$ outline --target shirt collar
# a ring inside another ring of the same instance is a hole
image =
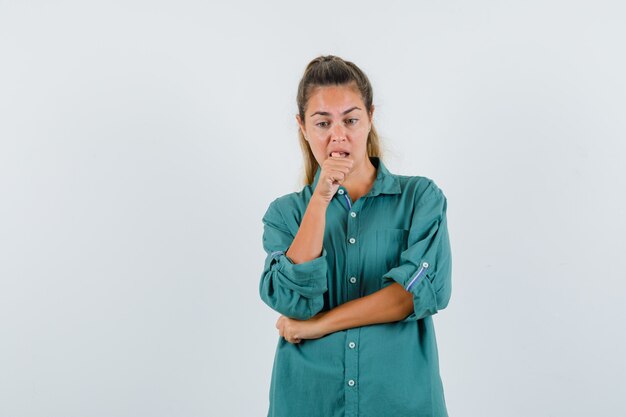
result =
[[[397,194],[401,193],[400,181],[397,176],[388,171],[386,167],[379,157],[369,156],[370,160],[377,170],[377,175],[374,183],[372,187],[365,197],[372,197],[381,194]],[[312,189],[315,190],[321,171],[321,167],[318,166],[312,185]]]

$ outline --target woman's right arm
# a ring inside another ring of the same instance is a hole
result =
[[[323,308],[324,302],[323,295],[327,290],[327,267],[326,254],[323,243],[326,209],[326,204],[316,198],[312,197],[303,216],[299,229],[294,236],[287,225],[280,208],[280,200],[274,200],[263,217],[264,228],[263,245],[267,255],[259,287],[261,299],[271,308],[287,317],[303,320],[311,318]]]
[[[298,231],[290,247],[286,254],[292,262],[298,264],[312,260],[320,256],[322,252],[325,227],[326,213],[326,209],[328,204],[314,194],[309,202]]]
[[[280,209],[280,201],[276,200],[271,204],[263,218],[264,228],[263,242],[267,255],[265,265],[260,284],[260,295],[263,301],[273,309],[287,317],[302,320],[306,320],[316,315],[324,306],[323,294],[328,290],[326,252],[323,245],[326,217],[326,210],[339,186],[343,182],[353,166],[353,161],[345,158],[331,157],[323,162],[318,182],[306,208],[295,235],[290,230]]]

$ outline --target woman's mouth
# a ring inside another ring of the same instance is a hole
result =
[[[350,154],[346,152],[332,152],[330,156],[333,157],[340,157],[344,158],[348,156]]]

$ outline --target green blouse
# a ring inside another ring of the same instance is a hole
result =
[[[379,158],[369,157],[377,170],[376,180],[367,194],[353,203],[344,187],[340,187],[327,208],[322,254],[318,258],[295,265],[285,254],[293,240],[319,178],[319,167],[313,183],[299,191],[282,196],[271,202],[263,218],[263,245],[267,254],[259,286],[261,299],[275,311],[289,317],[303,320],[352,300],[373,293],[396,281],[413,295],[414,311],[401,321],[357,327],[335,332],[318,339],[303,340],[295,345],[278,336],[270,387],[268,417],[397,417],[414,416],[445,417],[447,413],[439,368],[437,346],[432,316],[447,306],[451,293],[451,255],[446,216],[447,200],[440,188],[428,177],[395,175],[389,172]]]

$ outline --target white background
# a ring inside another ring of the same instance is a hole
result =
[[[273,198],[300,189],[301,159],[296,133],[296,86],[307,63],[319,54],[335,54],[358,64],[374,85],[375,122],[386,147],[385,162],[392,173],[432,177],[448,197],[448,215],[453,254],[453,292],[449,307],[435,316],[442,375],[450,417],[623,416],[625,290],[626,176],[626,108],[625,7],[619,1],[541,1],[299,2],[229,2],[228,6],[205,1],[108,1],[104,2],[0,1],[0,417],[263,416],[267,413],[269,382],[277,337],[276,314],[259,299],[258,286],[264,259],[261,218]]]

